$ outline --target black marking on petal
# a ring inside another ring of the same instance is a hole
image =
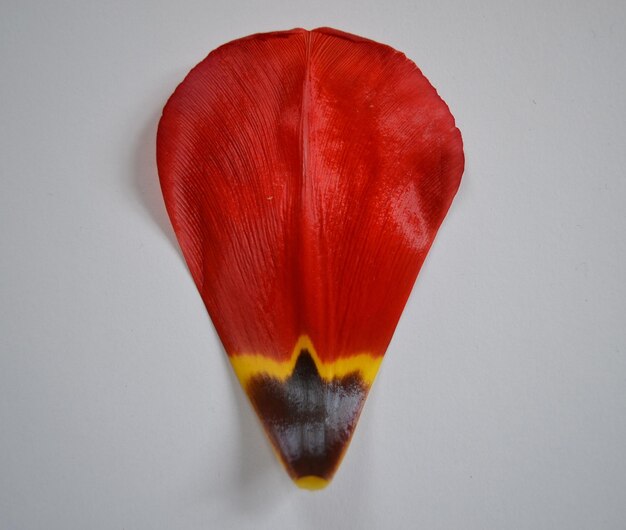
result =
[[[301,351],[291,376],[283,381],[267,375],[255,375],[247,385],[247,392],[272,442],[279,452],[293,479],[312,475],[328,479],[334,474],[352,434],[362,408],[367,392],[367,386],[356,371],[328,382],[321,378],[314,361],[307,349]]]

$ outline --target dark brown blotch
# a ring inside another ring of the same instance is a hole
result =
[[[313,359],[307,350],[301,350],[292,375],[284,381],[265,375],[254,376],[247,385],[247,392],[260,418],[271,441],[278,451],[290,475],[295,479],[313,475],[330,481],[338,466],[352,435],[366,397],[368,388],[357,371],[329,382],[321,378]]]

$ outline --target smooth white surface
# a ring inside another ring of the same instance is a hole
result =
[[[0,529],[7,529],[369,529],[626,529],[626,171],[626,2],[410,1],[401,2],[203,1],[1,1],[0,14]],[[414,289],[343,466],[329,489],[313,494],[296,490],[276,461],[229,367],[176,244],[162,204],[154,160],[155,129],[163,103],[190,68],[221,43],[257,31],[329,25],[393,45],[415,60],[453,110],[466,143],[467,169],[461,189]]]

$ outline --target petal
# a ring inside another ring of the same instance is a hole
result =
[[[289,475],[305,487],[319,487],[332,478],[353,432],[364,401],[429,248],[457,190],[464,167],[462,140],[448,107],[412,61],[386,45],[326,28],[254,35],[219,47],[191,71],[167,102],[159,127],[157,142],[158,169],[166,205],[186,261],[228,355]]]

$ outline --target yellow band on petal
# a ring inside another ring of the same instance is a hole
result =
[[[233,354],[230,359],[236,374],[244,388],[252,377],[259,375],[268,375],[282,381],[286,380],[293,372],[299,355],[304,350],[308,351],[314,362],[321,378],[327,381],[331,381],[336,378],[340,378],[357,371],[363,381],[370,387],[374,380],[382,361],[382,356],[375,356],[368,353],[359,353],[349,357],[341,357],[329,362],[321,361],[309,337],[303,334],[298,340],[289,359],[284,361],[278,361],[267,357],[261,354]]]

